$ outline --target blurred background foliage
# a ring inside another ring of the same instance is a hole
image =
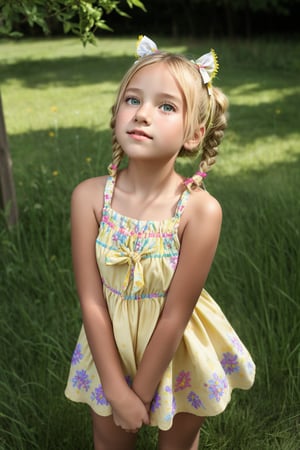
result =
[[[95,37],[111,31],[115,32],[119,35],[128,35],[135,31],[143,33],[159,34],[174,37],[180,36],[197,37],[245,37],[250,38],[258,35],[295,34],[299,32],[298,20],[300,11],[300,0],[184,0],[109,0],[50,0],[46,2],[42,0],[18,0],[10,2],[0,0],[0,36],[19,38],[23,36],[37,36],[47,34],[52,36],[72,33],[80,36],[84,44],[88,42],[95,43]]]

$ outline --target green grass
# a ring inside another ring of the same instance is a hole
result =
[[[110,160],[109,110],[122,75],[133,60],[135,40],[113,38],[100,40],[97,47],[84,47],[75,39],[22,41],[17,43],[0,41],[0,79],[20,214],[19,225],[8,232],[3,215],[0,219],[0,349],[0,450],[87,450],[92,448],[89,412],[86,407],[68,402],[63,395],[70,359],[80,326],[80,313],[74,285],[70,255],[69,199],[73,188],[81,179],[104,173]],[[257,365],[256,383],[249,392],[235,391],[225,414],[207,420],[202,431],[200,449],[226,450],[295,450],[299,445],[299,327],[299,271],[300,167],[299,95],[299,43],[268,41],[239,42],[197,41],[186,42],[158,39],[162,48],[178,51],[196,57],[213,46],[219,54],[221,67],[216,84],[223,88],[230,98],[230,124],[217,165],[208,177],[207,187],[221,202],[224,213],[223,229],[219,247],[207,286],[251,352]],[[154,429],[146,429],[139,436],[139,450],[155,449],[156,434]],[[192,171],[194,162],[180,161],[177,168],[187,175]]]

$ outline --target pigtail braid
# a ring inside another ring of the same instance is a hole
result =
[[[116,176],[120,163],[124,155],[124,152],[122,148],[118,142],[116,138],[115,129],[115,106],[113,106],[112,109],[112,116],[110,124],[110,126],[113,130],[112,135],[112,162],[108,167],[108,171],[111,176]]]
[[[228,108],[228,99],[218,88],[212,87],[211,89],[210,104],[210,110],[206,122],[206,131],[202,143],[202,154],[199,166],[199,170],[189,179],[185,183],[188,189],[190,190],[203,186],[203,180],[207,175],[207,173],[212,167],[215,164],[218,153],[218,148],[223,138],[227,123],[227,117],[226,113]]]
[[[211,109],[206,126],[207,131],[206,132],[202,144],[202,155],[200,165],[200,170],[206,172],[210,170],[212,165],[215,164],[219,146],[223,138],[225,129],[227,125],[227,121],[226,112],[228,108],[228,101],[226,96],[217,88],[212,88],[211,103]]]

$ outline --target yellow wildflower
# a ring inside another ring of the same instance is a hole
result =
[[[54,177],[58,176],[59,173],[58,170],[54,170],[52,173],[52,174]]]

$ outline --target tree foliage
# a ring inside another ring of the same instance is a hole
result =
[[[137,7],[145,11],[145,7],[141,0],[69,0],[16,0],[10,1],[4,0],[0,0],[0,34],[12,37],[18,37],[22,35],[18,30],[18,26],[27,23],[32,27],[36,26],[40,27],[45,34],[49,34],[50,30],[49,23],[53,19],[61,23],[65,33],[72,33],[79,36],[85,45],[87,42],[94,43],[95,39],[94,33],[97,29],[112,30],[107,23],[106,16],[114,12],[124,17],[131,17],[122,8],[127,4],[130,8]]]

